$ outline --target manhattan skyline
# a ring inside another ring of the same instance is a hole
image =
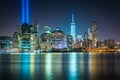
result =
[[[36,0],[30,0],[30,23],[28,24],[34,24],[35,20],[37,20],[37,21],[40,26],[40,33],[43,33],[44,29],[44,25],[50,25],[50,26],[54,31],[54,29],[59,28],[65,32],[65,33],[70,34],[70,28],[71,18],[71,14],[74,14],[75,16],[76,29],[77,35],[83,35],[85,31],[86,32],[87,32],[87,28],[91,28],[92,27],[92,23],[93,21],[97,21],[98,23],[98,34],[99,40],[102,40],[110,38],[114,39],[118,41],[120,40],[119,29],[120,22],[119,24],[120,16],[119,17],[120,12],[120,7],[119,2],[116,1],[118,0],[109,0],[109,3],[107,0],[103,1],[97,0],[86,1],[80,0],[70,0],[72,1],[65,0],[61,0],[57,1],[53,0],[52,1],[46,0],[42,1]],[[0,12],[1,10],[0,19],[0,36],[12,36],[15,30],[17,25],[20,26],[22,25],[21,14],[21,0],[16,1],[16,0],[11,1],[9,0],[2,0],[0,4]]]

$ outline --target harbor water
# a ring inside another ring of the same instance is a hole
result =
[[[120,53],[101,53],[75,52],[67,52],[61,53],[63,52],[55,53],[36,53],[25,52],[23,53],[12,53],[6,54],[5,52],[0,54],[0,80],[120,80]]]

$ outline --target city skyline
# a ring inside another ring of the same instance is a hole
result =
[[[73,13],[75,14],[76,28],[77,36],[78,34],[83,35],[85,31],[86,32],[87,32],[87,28],[91,28],[92,27],[92,23],[93,21],[97,21],[98,23],[98,36],[101,41],[102,38],[102,40],[110,38],[114,39],[118,41],[120,36],[119,33],[119,22],[118,22],[120,18],[119,16],[120,10],[119,12],[120,7],[118,3],[117,4],[117,0],[116,1],[110,0],[109,3],[106,1],[98,1],[94,0],[90,1],[77,1],[71,0],[69,3],[67,0],[55,1],[54,0],[52,1],[45,0],[45,1],[34,0],[30,0],[30,24],[33,24],[35,20],[37,20],[39,25],[40,25],[40,33],[42,33],[44,29],[44,25],[50,25],[52,29],[58,28],[58,27],[68,34],[70,34],[70,28],[71,18],[71,14]],[[12,36],[14,32],[17,25],[19,26],[23,25],[21,23],[21,1],[15,1],[15,0],[12,2],[5,0],[7,1],[1,1],[0,10],[1,10],[0,21],[1,26],[0,27],[0,36]],[[65,5],[67,4],[68,6]]]

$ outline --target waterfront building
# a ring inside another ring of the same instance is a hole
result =
[[[120,41],[118,41],[117,44],[117,48],[120,49]]]
[[[89,29],[91,28],[88,28],[88,32],[87,35],[88,33],[88,38],[89,40],[93,40],[93,35],[91,30]]]
[[[97,48],[102,48],[102,42],[101,41],[97,41],[96,49]]]
[[[87,46],[88,50],[90,48],[92,48],[92,43],[93,39],[92,30],[91,32],[90,28],[88,28],[88,31],[86,36],[87,38]],[[88,36],[89,37],[87,37],[87,36]]]
[[[51,34],[47,33],[42,33],[41,38],[41,42],[46,42],[50,43],[51,39]]]
[[[7,36],[0,36],[0,50],[9,50],[10,48],[11,37]]]
[[[55,50],[59,50],[57,49],[61,50],[67,48],[71,49],[72,47],[73,39],[71,35],[68,35],[64,33],[64,32],[59,29],[58,29],[51,31],[51,28],[48,26],[44,26],[45,28],[44,33],[42,33],[41,37],[40,48],[41,50],[46,51],[50,51],[54,49]]]
[[[93,23],[92,29],[91,31],[89,27],[88,30],[88,31],[84,33],[82,45],[82,47],[87,49],[92,48],[97,48],[98,35],[97,32],[98,32],[97,29],[97,22],[95,20]]]
[[[71,35],[67,35],[67,47],[70,49],[72,49],[73,37]]]
[[[89,48],[87,49],[92,48],[92,40],[88,39],[87,44],[87,48]]]
[[[105,48],[105,45],[103,41],[101,41],[101,48]]]
[[[30,26],[26,23],[25,22],[22,26],[21,31],[21,38],[22,46],[21,47],[23,51],[30,51],[31,48],[30,43]]]
[[[65,46],[65,40],[66,36],[65,38],[65,33],[62,31],[58,29],[57,29],[53,31],[52,31],[51,35],[52,43],[54,49],[61,49],[65,48],[66,44]]]
[[[52,49],[51,40],[51,34],[47,33],[42,33],[41,37],[40,48],[41,50],[46,51],[50,51]]]
[[[30,43],[31,49],[29,50],[35,50],[39,49],[39,26],[36,22],[33,27],[31,24],[30,29]]]
[[[106,48],[115,48],[115,40],[113,39],[107,39],[109,40],[104,40],[104,44]]]
[[[93,22],[92,31],[92,47],[95,48],[96,48],[98,39],[98,30],[97,32],[98,28],[97,25],[97,21],[95,21]]]
[[[18,25],[16,28],[16,30],[13,35],[11,39],[11,48],[10,46],[11,50],[20,50],[21,48],[21,37],[19,27]]]
[[[109,43],[108,40],[104,40],[104,44],[105,48],[108,48]]]
[[[88,33],[86,31],[83,36],[83,40],[82,47],[84,48],[88,48]]]
[[[83,41],[82,45],[82,49],[86,51],[88,48],[87,49],[88,46],[86,41]]]
[[[83,40],[82,35],[77,35],[77,39],[76,42],[77,48],[82,48],[82,46]]]
[[[89,27],[88,29],[88,34],[87,32],[88,36],[88,39],[91,39],[91,32]]]
[[[74,19],[74,14],[72,14],[72,18],[71,27],[71,34],[73,38],[74,44],[76,40],[76,27]]]
[[[41,51],[51,51],[52,50],[52,46],[51,41],[52,41],[51,36],[51,30],[50,26],[46,25],[44,27],[44,33],[41,34],[41,38],[40,47]]]
[[[83,38],[83,40],[87,42],[88,38],[88,34],[89,33],[85,32]]]
[[[115,40],[113,39],[108,39],[109,44],[108,45],[109,48],[115,48]]]
[[[41,38],[41,42],[44,42],[51,43],[51,28],[50,27],[46,25],[45,27],[44,25],[45,30],[44,28],[44,33],[42,33]]]

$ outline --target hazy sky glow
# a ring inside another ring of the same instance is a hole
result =
[[[58,28],[62,29],[65,33],[70,34],[70,28],[71,18],[71,14],[74,13],[77,30],[77,34],[83,34],[86,30],[87,32],[87,28],[91,28],[92,24],[92,23],[95,19],[98,23],[98,35],[100,40],[111,38],[118,40],[120,40],[120,5],[119,0],[30,0],[30,24],[33,24],[36,19],[37,21],[40,26],[40,31],[42,34],[44,27],[42,26],[46,25],[50,25],[53,30],[56,28]],[[13,32],[15,31],[15,27],[18,25],[20,26],[22,22],[21,17],[21,0],[1,0],[0,3],[0,36],[2,35],[7,36],[12,36]]]

